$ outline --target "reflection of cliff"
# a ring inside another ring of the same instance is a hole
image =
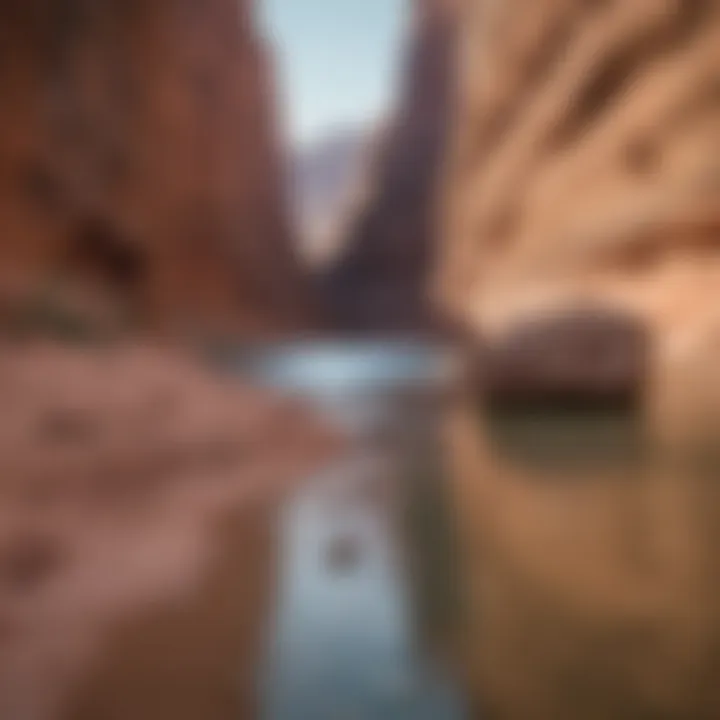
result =
[[[53,296],[79,295],[85,306],[101,304],[110,312],[157,326],[190,332],[211,326],[247,330],[293,326],[301,320],[304,300],[287,233],[275,143],[272,72],[263,47],[253,32],[250,3],[213,0],[201,3],[149,0],[12,0],[0,9],[0,69],[3,91],[0,100],[0,298],[7,306],[43,293]]]
[[[589,418],[552,427],[545,417],[531,417],[505,430],[500,443],[495,426],[478,427],[477,418],[462,412],[450,432],[455,473],[452,478],[469,593],[467,651],[475,691],[490,715],[516,720],[575,720],[589,715],[599,719],[661,717],[673,720],[715,717],[720,709],[720,690],[716,682],[720,641],[720,568],[716,556],[720,513],[714,481],[719,466],[683,465],[654,454],[639,454],[637,427],[623,419]]]
[[[365,180],[367,196],[355,217],[351,218],[343,243],[345,249],[335,266],[329,271],[327,286],[338,324],[344,328],[358,330],[408,330],[427,329],[432,323],[430,305],[426,297],[426,286],[431,266],[436,191],[443,154],[450,108],[451,66],[454,26],[450,2],[433,0],[415,3],[413,30],[402,92],[397,111],[380,142],[374,164]]]
[[[512,325],[519,316],[534,316],[540,308],[565,308],[583,303],[617,306],[644,321],[657,336],[661,367],[667,368],[693,354],[720,326],[715,301],[720,273],[720,103],[720,5],[716,2],[645,0],[611,3],[561,2],[557,0],[473,0],[461,25],[464,36],[457,132],[449,175],[440,288],[446,306],[473,326],[491,332]]]

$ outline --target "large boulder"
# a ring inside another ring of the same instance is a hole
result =
[[[500,337],[489,343],[485,350],[485,391],[491,407],[503,408],[540,406],[547,409],[599,407],[634,408],[640,404],[649,378],[650,344],[648,334],[642,324],[624,314],[601,308],[574,308],[569,310],[532,318],[514,325]]]

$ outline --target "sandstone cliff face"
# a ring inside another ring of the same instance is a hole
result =
[[[273,127],[272,72],[263,46],[254,33],[251,1],[10,0],[0,10],[0,69],[3,91],[0,103],[0,297],[10,306],[38,295],[106,308],[107,312],[176,331],[193,332],[216,327],[255,330],[293,325],[299,318],[300,281],[289,246]]]
[[[449,176],[439,290],[447,308],[489,334],[545,309],[574,306],[588,301],[621,309],[647,323],[657,341],[659,373],[680,367],[720,329],[716,297],[720,272],[720,5],[716,0],[642,0],[610,3],[573,0],[475,0],[467,3],[463,23],[459,124]],[[716,357],[717,346],[707,356]]]
[[[344,242],[345,250],[328,275],[328,292],[337,311],[337,320],[341,327],[358,330],[424,330],[434,325],[426,288],[432,264],[432,242],[435,226],[435,197],[450,116],[452,64],[454,41],[454,4],[445,0],[418,0],[413,6],[413,23],[403,86],[397,110],[379,141],[374,159],[365,182],[365,195],[359,209],[350,220]]]

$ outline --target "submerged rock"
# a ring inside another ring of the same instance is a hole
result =
[[[329,570],[335,574],[343,574],[349,572],[357,566],[360,560],[361,554],[361,543],[359,539],[350,535],[342,535],[333,539],[329,544],[326,551],[326,563]]]

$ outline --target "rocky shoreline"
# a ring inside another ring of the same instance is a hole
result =
[[[35,343],[3,345],[0,351],[0,389],[6,410],[0,427],[0,638],[0,716],[31,720],[62,717],[156,717],[172,710],[172,717],[229,717],[250,717],[251,689],[240,687],[256,659],[258,636],[271,589],[273,513],[283,493],[339,448],[339,439],[302,407],[247,386],[213,377],[179,352],[139,345],[87,350]]]

